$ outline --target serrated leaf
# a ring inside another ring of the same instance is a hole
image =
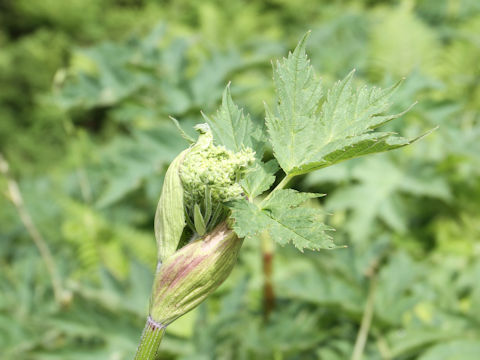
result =
[[[228,84],[223,93],[221,106],[218,110],[216,115],[209,117],[203,115],[205,119],[211,128],[214,135],[214,139],[218,144],[223,145],[228,149],[235,152],[239,152],[245,147],[249,147],[256,151],[257,158],[261,158],[262,154],[261,133],[261,129],[253,123],[249,115],[245,115],[241,109],[233,102],[230,91],[230,87]]]
[[[304,141],[316,133],[314,120],[318,105],[322,95],[320,84],[316,79],[312,68],[309,63],[305,50],[305,43],[308,36],[308,32],[300,41],[294,52],[282,61],[277,61],[274,71],[274,82],[277,95],[276,115],[266,106],[266,123],[275,155],[280,165],[286,172],[301,163],[309,151],[310,144]]]
[[[390,105],[389,99],[401,82],[385,90],[364,86],[357,90],[352,86],[354,70],[343,80],[336,83],[323,101],[319,82],[316,78],[305,52],[305,43],[308,33],[299,43],[294,52],[281,62],[277,62],[274,71],[274,77],[277,96],[277,105],[274,112],[266,107],[266,122],[275,156],[283,170],[289,175],[300,175],[358,156],[395,149],[409,144],[413,141],[399,137],[395,137],[393,133],[371,133],[374,129],[404,114],[408,109],[399,114],[385,115]]]
[[[298,205],[308,199],[317,197],[322,195],[307,193],[300,193],[294,190],[277,190],[270,200],[266,202],[264,207],[251,203],[243,199],[235,201],[230,204],[232,211],[232,216],[235,221],[233,227],[238,236],[243,237],[253,237],[258,236],[262,231],[267,231],[273,240],[282,245],[292,242],[301,252],[305,248],[313,250],[328,249],[336,248],[331,238],[326,232],[334,230],[321,222],[323,214],[320,210],[306,207],[299,208]]]
[[[400,137],[392,137],[393,133],[381,132],[372,133],[357,136],[354,138],[344,139],[329,143],[322,151],[317,154],[321,161],[312,161],[293,168],[289,174],[296,175],[303,174],[323,168],[340,162],[346,160],[369,154],[387,151],[402,147],[412,143],[408,139]]]
[[[278,163],[274,158],[266,163],[260,162],[262,161],[257,161],[255,168],[247,173],[240,183],[246,194],[250,198],[254,198],[260,195],[267,190],[268,190],[275,180],[275,174],[279,169]]]

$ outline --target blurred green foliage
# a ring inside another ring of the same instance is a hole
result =
[[[285,55],[307,29],[312,29],[308,52],[325,83],[330,84],[356,67],[358,84],[390,85],[403,76],[407,79],[396,95],[398,112],[416,100],[420,102],[400,121],[387,125],[388,129],[412,136],[439,124],[440,129],[411,147],[342,163],[296,180],[294,188],[329,194],[314,203],[332,214],[325,220],[337,229],[335,241],[350,246],[346,249],[298,254],[292,246],[276,247],[273,280],[277,307],[266,322],[262,310],[263,278],[260,242],[246,241],[232,276],[205,304],[170,326],[162,348],[164,359],[306,359],[339,360],[350,359],[366,307],[373,307],[373,318],[363,355],[363,359],[476,360],[480,354],[480,147],[480,3],[475,0],[348,1],[271,0],[265,1],[43,0],[7,0],[0,3],[0,150],[10,164],[11,175],[18,183],[26,209],[50,249],[64,290],[69,296],[56,303],[47,268],[9,196],[6,177],[0,178],[0,247],[0,359],[132,359],[145,318],[155,260],[153,217],[166,165],[187,145],[167,117],[175,116],[186,130],[202,120],[199,111],[213,114],[226,84],[232,80],[232,96],[260,123],[264,100],[271,105],[273,97],[270,60]]]

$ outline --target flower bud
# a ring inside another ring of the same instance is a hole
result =
[[[228,277],[236,262],[238,252],[243,242],[227,225],[228,210],[223,203],[242,196],[242,189],[238,183],[247,169],[254,161],[253,149],[245,148],[235,153],[222,146],[214,145],[212,132],[207,124],[200,124],[195,127],[199,134],[197,142],[179,155],[171,164],[167,170],[155,218],[155,232],[158,248],[158,266],[154,281],[150,306],[150,316],[153,321],[163,327],[194,308],[210,294]]]
[[[180,176],[185,191],[184,196],[185,206],[190,209],[193,209],[195,204],[199,204],[203,202],[205,195],[206,187],[210,189],[213,204],[222,203],[236,199],[241,197],[242,189],[238,182],[248,167],[254,163],[254,151],[249,148],[245,148],[240,151],[235,153],[227,149],[223,146],[216,146],[213,142],[213,136],[208,124],[200,124],[195,127],[200,134],[196,143],[191,149],[185,157],[180,168]]]
[[[238,182],[244,173],[246,168],[254,162],[254,153],[252,149],[246,148],[236,153],[228,150],[222,146],[214,146],[213,141],[213,136],[208,124],[200,124],[195,127],[200,134],[195,144],[181,153],[171,164],[166,173],[162,190],[155,217],[155,236],[157,241],[158,255],[158,261],[163,262],[176,251],[182,236],[186,223],[195,223],[199,227],[191,226],[192,230],[201,236],[205,231],[213,229],[224,218],[223,203],[241,197],[242,190]],[[205,230],[199,232],[199,228]]]
[[[236,262],[237,256],[243,240],[238,238],[232,230],[228,228],[226,222],[222,222],[206,236],[185,246],[166,259],[157,270],[154,282],[150,307],[150,316],[156,322],[166,326],[176,319],[194,308],[216,289],[228,277]]]

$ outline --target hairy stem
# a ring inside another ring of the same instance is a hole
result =
[[[11,200],[17,211],[22,222],[37,248],[45,264],[51,280],[55,299],[59,305],[64,305],[69,301],[70,295],[68,292],[63,290],[60,278],[56,268],[54,260],[47,243],[35,225],[24,203],[18,184],[10,173],[8,163],[0,152],[0,173],[4,175],[7,181],[9,199]]]
[[[146,323],[134,360],[158,360],[158,350],[164,334],[165,332],[165,327],[153,321],[149,315]]]

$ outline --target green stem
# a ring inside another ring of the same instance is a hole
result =
[[[361,322],[361,325],[356,339],[352,356],[350,360],[362,360],[363,354],[367,340],[371,325],[374,313],[375,300],[377,281],[376,274],[372,274],[370,278],[369,290],[365,307]]]
[[[261,203],[261,204],[265,204],[271,197],[275,191],[279,190],[284,188],[293,177],[292,175],[286,175],[276,187],[265,197]]]
[[[0,152],[0,175],[2,175],[6,178],[9,197],[16,209],[19,215],[19,217],[33,241],[39,252],[41,257],[45,263],[46,267],[51,279],[55,299],[57,303],[63,306],[68,305],[71,300],[71,294],[63,288],[61,278],[55,264],[54,258],[46,241],[36,226],[24,202],[24,200],[18,184],[11,174],[9,168],[9,164]]]
[[[154,322],[149,316],[146,323],[134,360],[154,360],[158,359],[158,350],[163,337],[165,331],[165,327],[161,325]]]

